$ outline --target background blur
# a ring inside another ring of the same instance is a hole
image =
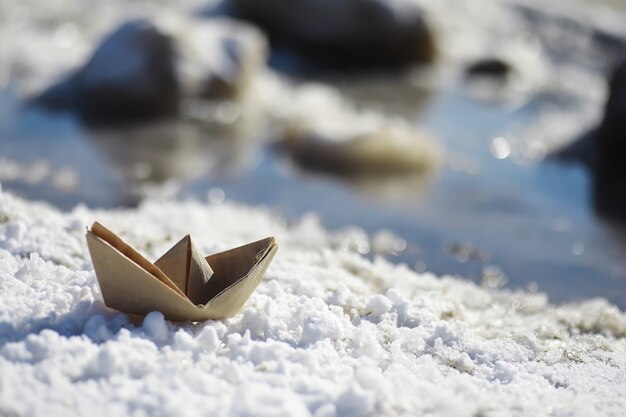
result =
[[[78,204],[106,208],[137,205],[145,198],[197,199],[219,205],[226,201],[263,206],[290,221],[302,218],[359,236],[357,250],[366,255],[386,257],[420,271],[459,275],[487,286],[546,291],[555,302],[602,296],[626,309],[626,256],[624,168],[626,119],[626,5],[623,1],[445,0],[299,0],[73,1],[0,0],[0,182],[4,190],[70,210]]]

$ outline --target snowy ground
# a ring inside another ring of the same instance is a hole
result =
[[[626,410],[626,315],[600,299],[569,306],[551,306],[544,295],[481,288],[461,280],[416,273],[383,260],[369,261],[356,252],[370,243],[355,229],[329,233],[309,218],[291,226],[264,210],[230,204],[149,202],[134,210],[95,211],[79,207],[68,214],[0,192],[0,415],[179,416],[277,416],[281,415],[350,416],[373,415],[491,416],[508,415],[623,416]],[[164,321],[160,313],[152,313],[141,323],[104,307],[84,241],[85,227],[98,218],[153,260],[185,233],[192,233],[200,248],[208,253],[273,234],[281,247],[263,282],[240,314],[223,322],[176,324]]]

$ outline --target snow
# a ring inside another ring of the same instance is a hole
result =
[[[626,314],[600,299],[568,305],[552,306],[544,294],[481,287],[461,279],[420,274],[381,258],[370,260],[357,252],[369,238],[356,228],[328,232],[312,216],[290,225],[264,208],[253,208],[231,203],[148,201],[136,209],[104,211],[79,206],[70,212],[60,212],[44,204],[25,201],[6,192],[0,192],[0,415],[206,416],[356,416],[379,415],[485,416],[515,415],[622,416],[626,408]],[[166,321],[158,311],[136,320],[104,307],[84,241],[85,226],[97,218],[153,260],[183,234],[191,233],[202,251],[209,253],[269,235],[276,235],[280,249],[266,276],[241,313],[228,320],[181,324]]]

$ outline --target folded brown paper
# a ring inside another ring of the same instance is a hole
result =
[[[112,232],[95,222],[87,232],[87,242],[105,304],[109,307],[130,314],[145,315],[152,311],[161,311],[167,319],[177,321],[197,321],[232,317],[241,309],[262,278],[278,247],[273,237],[268,238],[226,251],[205,257],[200,254],[189,235],[185,237],[154,263],[149,261]]]

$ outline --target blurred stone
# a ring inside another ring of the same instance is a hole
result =
[[[84,120],[95,123],[113,123],[159,117],[177,113],[181,97],[198,97],[208,99],[232,99],[240,97],[253,75],[264,67],[266,52],[265,39],[259,31],[245,24],[223,19],[205,20],[177,18],[171,18],[157,25],[143,19],[126,22],[105,38],[84,66],[34,99],[34,103],[53,109],[68,109],[77,111]]]
[[[433,34],[426,22],[423,11],[418,4],[409,0],[382,1],[378,0],[339,0],[329,1],[307,0],[268,0],[264,1],[250,0],[230,0],[233,15],[256,23],[278,42],[306,49],[311,52],[343,61],[354,61],[375,66],[388,66],[400,63],[427,62],[434,60],[435,50]]]
[[[498,58],[487,58],[473,62],[466,68],[466,76],[471,77],[482,77],[505,78],[511,73],[512,69],[510,65],[504,61]]]
[[[615,220],[626,224],[626,194],[624,194],[624,179],[626,175],[626,165],[624,161],[626,157],[626,59],[614,71],[609,84],[610,93],[605,108],[604,116],[601,124],[595,133],[596,146],[598,150],[598,159],[593,172],[594,176],[593,185],[593,203],[596,210],[600,215],[608,219]]]
[[[595,210],[603,218],[621,223],[626,225],[626,195],[624,191],[623,181],[626,176],[626,165],[624,161],[626,157],[626,59],[613,70],[609,83],[609,96],[605,105],[603,119],[598,127],[584,135],[573,143],[557,153],[556,156],[567,161],[576,161],[585,164],[591,172],[593,184],[592,195],[592,202]]]
[[[390,117],[374,111],[361,111],[332,90],[322,85],[311,84],[298,87],[289,98],[292,107],[285,109],[278,134],[278,143],[298,164],[305,168],[348,176],[373,176],[407,174],[419,172],[426,172],[438,165],[440,158],[440,151],[435,141],[426,134],[412,126],[403,119]]]
[[[616,158],[622,162],[626,156],[626,59],[616,68],[610,80],[609,87],[610,92],[608,100],[605,107],[603,120],[598,130],[598,141],[601,149],[601,153],[604,158],[612,159]],[[626,165],[624,169],[626,172]]]
[[[178,56],[177,67],[184,95],[209,99],[239,99],[245,92],[252,78],[264,69],[267,57],[267,42],[265,36],[256,28],[246,23],[228,19],[221,18],[202,20],[179,19],[171,22],[167,29],[175,39]]]
[[[135,20],[123,24],[103,41],[84,66],[66,80],[53,86],[41,95],[37,101],[42,104],[54,107],[75,107],[81,115],[88,119],[100,118],[110,120],[132,119],[169,113],[175,110],[180,93],[174,66],[174,51],[172,40],[161,32],[151,23],[145,20]]]
[[[411,132],[401,135],[394,136],[394,132],[383,129],[361,136],[356,136],[339,140],[314,129],[291,132],[281,144],[287,149],[295,161],[305,168],[343,175],[396,175],[405,174],[417,171],[427,171],[431,166],[436,165],[437,154],[428,137]]]

